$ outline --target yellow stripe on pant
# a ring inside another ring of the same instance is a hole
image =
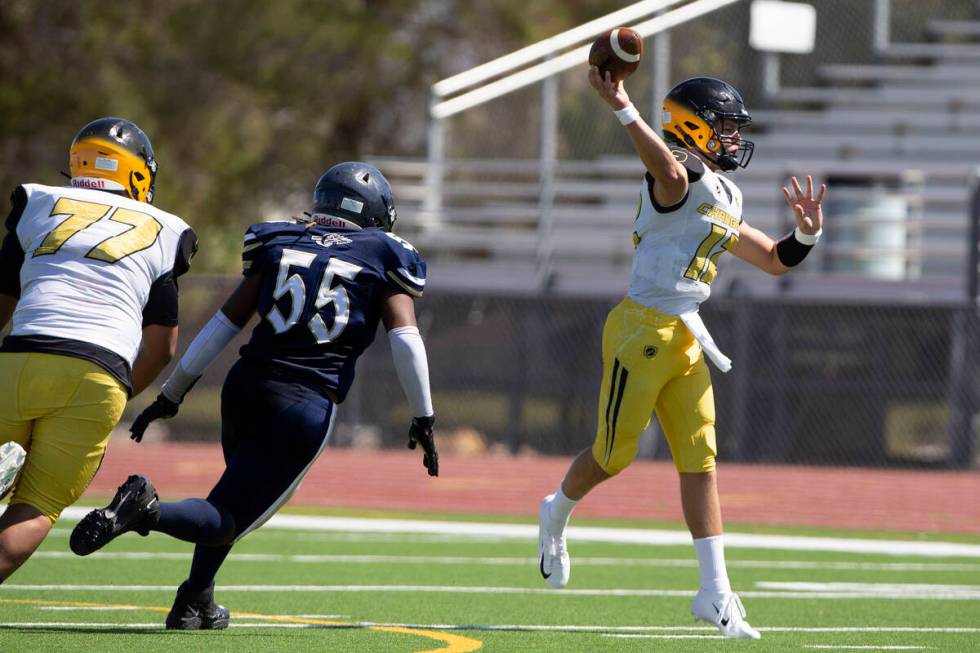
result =
[[[637,455],[639,437],[656,411],[671,450],[676,468],[682,472],[707,472],[715,469],[715,410],[710,375],[697,341],[678,317],[658,312],[626,298],[609,313],[603,332],[603,374],[600,388],[598,424],[592,456],[608,474],[617,474],[628,466]]]
[[[0,353],[0,438],[17,442],[27,450],[27,458],[10,502],[33,505],[54,523],[64,508],[72,504],[79,498],[93,478],[103,458],[110,434],[118,422],[126,405],[127,393],[123,385],[95,363],[72,357],[42,353]]]

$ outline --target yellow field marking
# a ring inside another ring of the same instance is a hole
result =
[[[482,641],[437,631],[391,626],[366,626],[367,630],[397,633],[424,637],[446,643],[444,647],[436,649],[428,649],[413,653],[468,653],[482,649]],[[90,602],[34,600],[30,599],[12,599],[0,598],[0,604],[78,607],[96,607],[169,613],[169,608],[126,604],[111,604]],[[349,622],[278,615],[267,615],[255,613],[242,613],[236,612],[231,614],[240,618],[257,619],[276,622],[312,625],[337,626],[349,626],[354,625]]]
[[[451,634],[440,632],[402,627],[373,626],[369,628],[375,630],[423,636],[440,641],[446,642],[447,647],[416,652],[419,653],[468,653],[482,648],[482,641]]]

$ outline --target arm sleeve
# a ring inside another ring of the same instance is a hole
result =
[[[434,415],[432,403],[426,351],[418,327],[397,327],[388,332],[389,341],[391,346],[392,356],[398,378],[415,417],[426,417]]]
[[[21,293],[20,280],[20,270],[24,261],[25,254],[16,232],[17,226],[27,203],[27,195],[23,187],[18,187],[11,196],[12,208],[5,222],[7,233],[0,248],[0,293],[19,298]]]
[[[211,319],[196,336],[160,390],[164,396],[176,403],[180,403],[185,395],[213,361],[241,329],[232,323],[222,311],[218,310]]]

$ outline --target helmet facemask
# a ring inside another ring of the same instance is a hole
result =
[[[706,148],[716,157],[712,161],[725,171],[732,171],[738,168],[746,168],[754,152],[754,142],[746,140],[741,138],[741,130],[751,124],[751,118],[730,114],[726,114],[712,122],[712,132]],[[738,146],[733,152],[727,148],[731,145]]]

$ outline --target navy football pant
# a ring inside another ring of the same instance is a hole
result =
[[[335,405],[316,391],[282,374],[241,358],[229,372],[222,390],[222,443],[226,469],[206,499],[191,499],[175,503],[163,503],[157,530],[197,544],[188,585],[194,590],[209,586],[233,543],[260,526],[286,503],[329,440],[335,414]]]

